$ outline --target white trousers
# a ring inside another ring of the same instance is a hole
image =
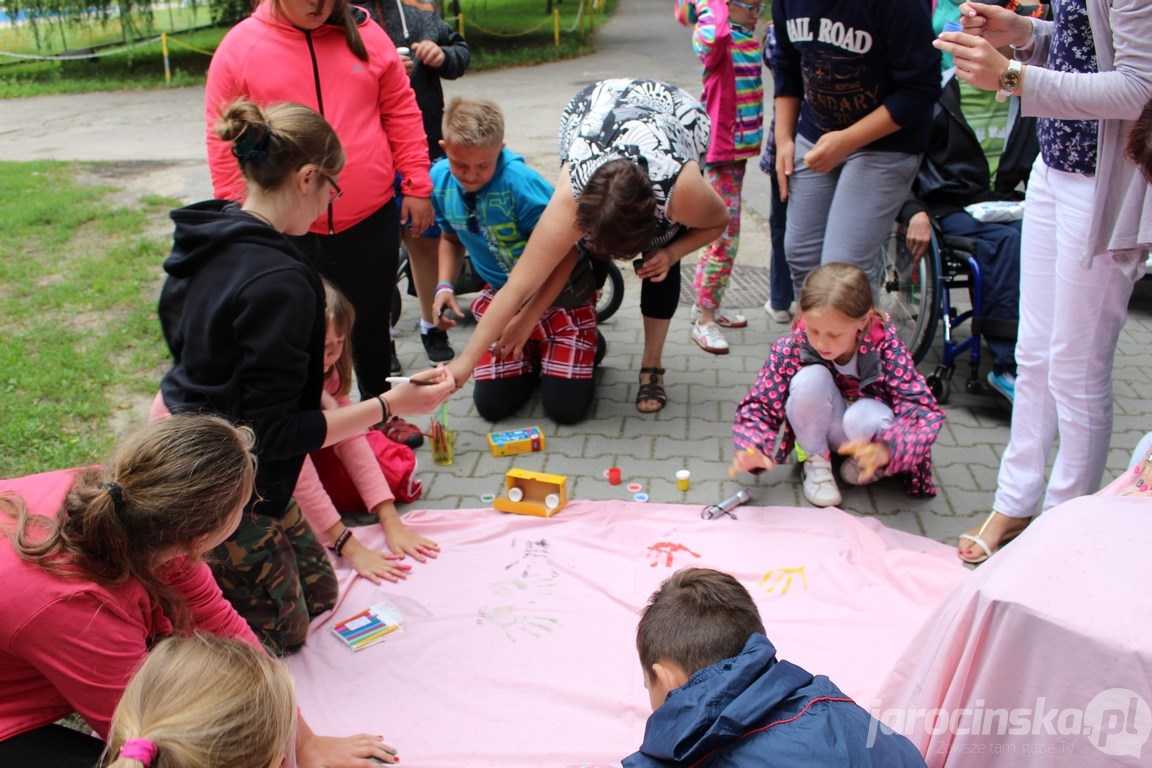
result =
[[[1109,447],[1113,421],[1112,368],[1118,336],[1127,318],[1127,306],[1136,279],[1144,272],[1137,253],[1097,255],[1089,269],[1080,264],[1094,206],[1092,178],[1051,169],[1038,157],[1030,176],[1021,246],[1020,322],[1016,351],[1018,369],[1009,443],[1002,459],[993,509],[1010,517],[1030,517],[1043,499],[1043,510],[1099,489]],[[1046,460],[1059,437],[1059,444],[1051,474],[1045,484]]]
[[[803,367],[793,378],[789,386],[789,395],[785,405],[786,416],[800,448],[809,455],[827,455],[849,441],[872,438],[879,432],[890,426],[895,418],[891,407],[877,400],[862,398],[849,405],[841,394],[829,369],[819,365],[809,365]]]

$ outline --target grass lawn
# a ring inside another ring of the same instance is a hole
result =
[[[545,14],[546,0],[461,0],[465,34],[473,53],[470,69],[474,71],[540,63],[582,56],[593,51],[594,31],[605,22],[619,0],[607,0],[602,12],[590,14],[581,2],[568,0],[555,6],[560,12],[560,45],[556,47],[551,17]],[[0,55],[0,99],[49,94],[166,87],[161,43],[155,41],[112,55],[68,61],[21,60]],[[39,49],[28,27],[0,29],[0,51],[45,55],[121,41],[123,36],[118,23],[106,25],[91,23],[41,26],[41,43]],[[222,27],[170,33],[169,58],[173,86],[201,85],[205,79],[212,52],[228,30]],[[146,39],[206,21],[203,9],[198,17],[169,17],[165,11],[155,13],[153,30],[146,32]]]
[[[0,406],[0,478],[95,462],[102,459],[122,425],[116,423],[126,407],[138,408],[156,389],[168,358],[154,310],[163,260],[171,243],[156,233],[157,222],[177,201],[150,196],[131,208],[108,201],[113,187],[99,182],[110,168],[99,164],[36,163],[0,163],[0,205],[6,224],[0,272]]]

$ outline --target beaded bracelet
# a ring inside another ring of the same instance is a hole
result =
[[[337,557],[341,557],[343,548],[352,536],[352,532],[350,528],[345,527],[334,543],[329,549],[335,553]]]

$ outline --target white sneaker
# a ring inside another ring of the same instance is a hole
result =
[[[729,344],[724,338],[719,327],[716,323],[701,324],[697,323],[693,325],[691,336],[692,340],[704,350],[713,354],[721,355],[729,353]]]
[[[803,487],[803,493],[807,500],[815,506],[822,507],[835,506],[841,503],[842,497],[836,483],[830,459],[822,456],[810,456],[802,463]]]
[[[772,307],[771,300],[765,302],[764,309],[771,319],[777,323],[786,324],[790,324],[792,320],[792,313],[787,309],[776,309]]]
[[[855,458],[849,458],[842,463],[840,470],[841,478],[848,484],[856,486],[868,485],[874,483],[883,478],[886,474],[884,468],[877,469],[871,478],[866,481],[861,480],[861,476],[863,471],[859,464]]]
[[[745,328],[748,324],[747,318],[736,310],[721,308],[715,314],[715,323],[721,327],[732,328]],[[691,309],[690,314],[690,321],[694,323],[698,323],[700,312],[699,306],[694,304]]]

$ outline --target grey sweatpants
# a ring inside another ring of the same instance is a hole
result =
[[[793,171],[788,181],[788,217],[785,238],[785,251],[797,298],[806,275],[822,264],[840,262],[855,264],[866,272],[875,291],[878,279],[878,251],[893,226],[894,219],[907,198],[920,163],[920,155],[886,151],[859,150],[850,154],[837,168],[827,173],[812,172],[802,161],[813,144],[797,133]]]

